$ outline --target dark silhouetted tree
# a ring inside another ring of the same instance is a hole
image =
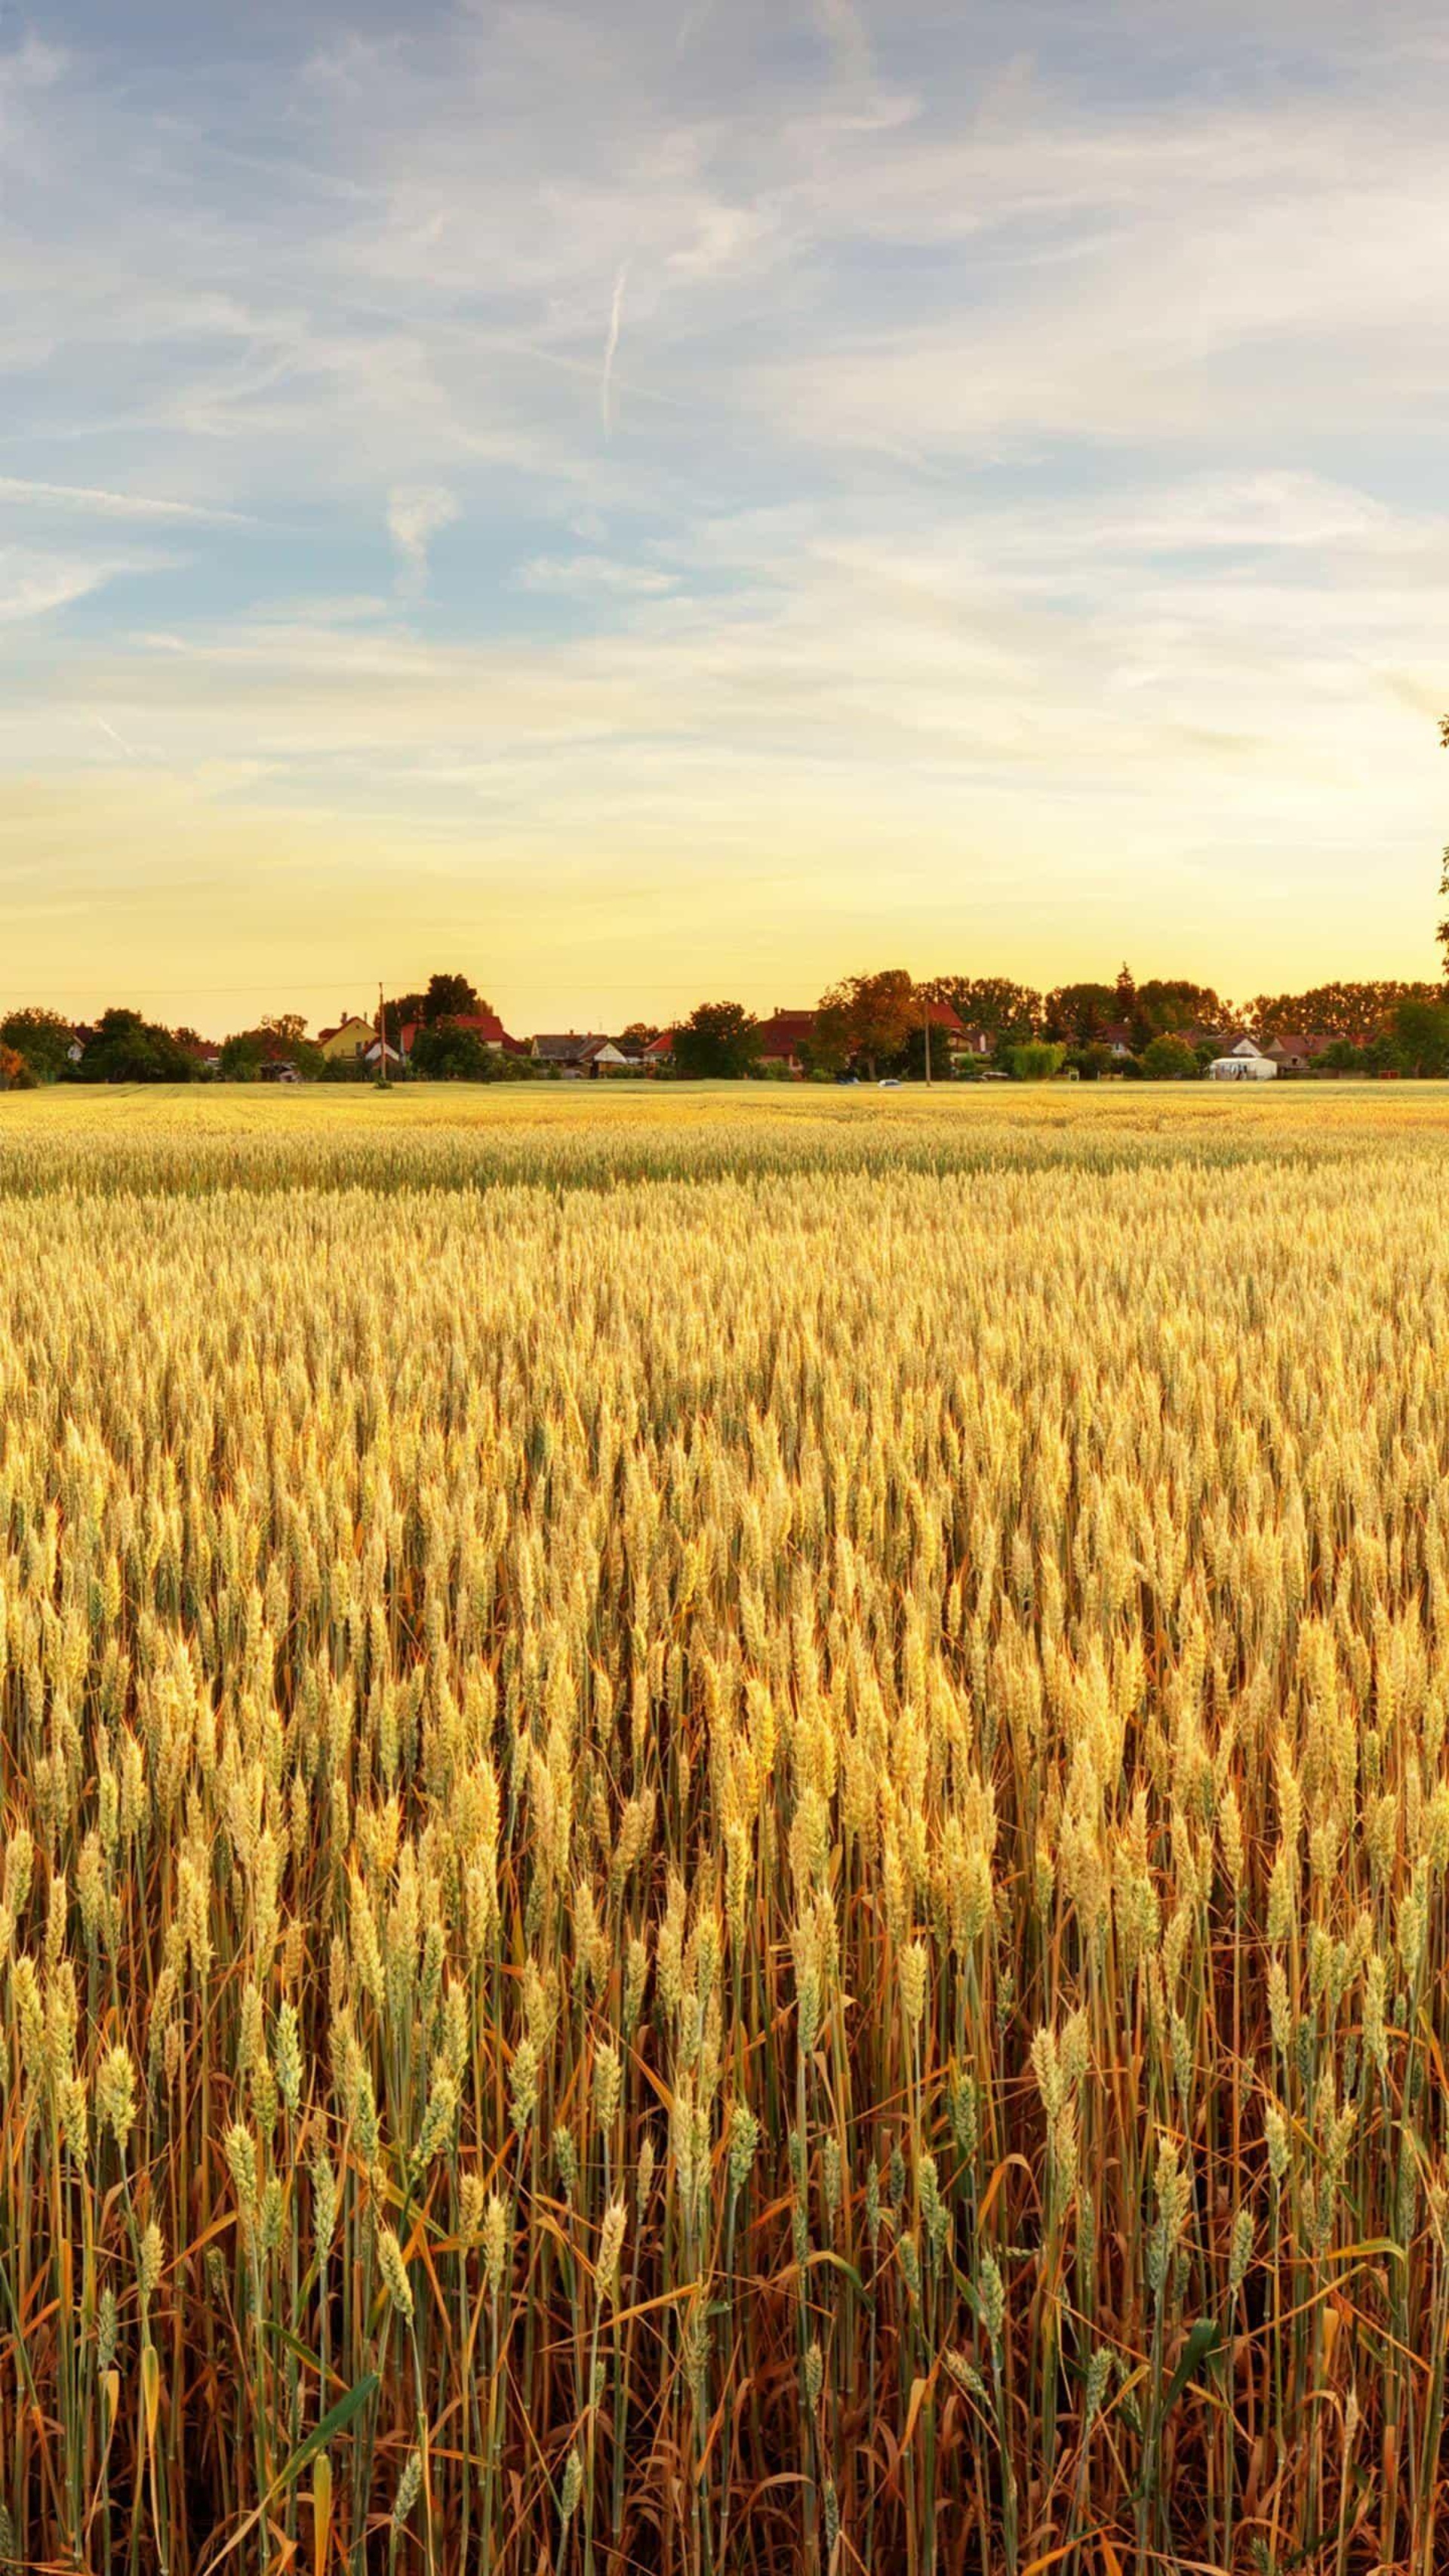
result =
[[[0,1042],[19,1054],[37,1078],[48,1081],[60,1078],[69,1068],[69,1049],[74,1036],[70,1024],[53,1011],[36,1005],[11,1011],[0,1023]]]
[[[816,1023],[816,1039],[828,1050],[842,1049],[846,1057],[863,1059],[873,1076],[880,1061],[894,1059],[904,1051],[912,1026],[919,1022],[924,998],[905,969],[892,969],[845,979],[822,996]]]
[[[739,1004],[732,1001],[699,1005],[674,1032],[673,1059],[676,1070],[685,1079],[741,1078],[748,1072],[759,1055],[759,1023]]]
[[[472,1030],[443,1023],[419,1028],[412,1049],[412,1067],[417,1074],[433,1080],[487,1081],[497,1078],[497,1059]]]

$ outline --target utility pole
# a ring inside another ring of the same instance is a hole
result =
[[[387,1060],[386,1021],[381,979],[378,986],[377,1026],[379,1045],[380,1078],[383,1086],[387,1087],[389,1080]]]
[[[931,1051],[931,1004],[928,998],[924,1004],[924,1035],[925,1081],[929,1088],[933,1082]]]

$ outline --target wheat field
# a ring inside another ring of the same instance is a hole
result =
[[[0,2558],[26,2569],[508,2572],[831,2571],[1436,2570],[1449,2555],[1440,2495],[1449,2317],[1449,1483],[1449,1098],[1435,1087],[1229,1099],[1160,1093],[481,1095],[32,1095],[0,1101]]]

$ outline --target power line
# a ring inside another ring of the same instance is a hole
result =
[[[124,983],[124,989],[134,998],[220,997],[252,994],[263,988],[267,979],[258,977],[241,984],[222,986],[182,983],[169,986],[139,986],[126,979],[116,979]],[[46,977],[46,990],[66,995],[98,989],[93,982],[57,986]],[[349,976],[305,978],[308,983],[324,981],[358,983],[372,981],[370,971]],[[18,993],[21,988],[17,986],[10,989]]]
[[[221,997],[254,994],[282,981],[260,974],[242,983],[221,985],[180,982],[165,986],[140,986],[124,976],[113,980],[134,998]],[[301,984],[310,989],[341,984],[369,985],[377,979],[374,966],[353,971],[304,973],[288,979],[294,988]],[[95,977],[82,982],[58,983],[47,975],[33,980],[51,993],[63,997],[95,992],[99,987]],[[395,973],[387,981],[403,992],[426,983],[426,974],[411,978]],[[9,1000],[23,990],[18,985],[0,989],[0,1000]],[[523,997],[532,988],[523,987]]]

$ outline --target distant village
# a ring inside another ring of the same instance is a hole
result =
[[[1449,1006],[1444,985],[1348,982],[1258,999],[1237,1012],[1210,988],[1180,979],[1137,983],[1125,966],[1114,983],[1064,985],[1045,995],[1002,978],[940,977],[920,983],[898,968],[845,979],[814,1004],[753,1015],[737,1002],[704,1003],[666,1028],[639,1019],[616,1031],[548,1031],[516,1036],[465,975],[437,973],[421,989],[339,1014],[313,1033],[300,1015],[282,1012],[218,1041],[119,1006],[79,1025],[45,1006],[14,1006],[0,1021],[0,1088],[57,1082],[244,1081],[288,1085],[309,1081],[554,1081],[574,1083],[717,1079],[837,1082],[1196,1079],[1251,1084],[1284,1078],[1441,1075],[1449,1071]]]

